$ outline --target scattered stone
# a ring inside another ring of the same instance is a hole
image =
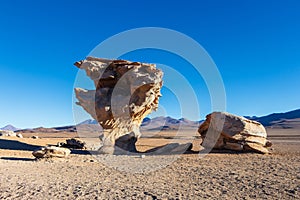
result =
[[[205,122],[201,124],[198,130],[202,138],[202,143],[200,144],[206,148],[225,149],[237,151],[248,151],[261,153],[266,154],[269,152],[266,147],[272,146],[271,142],[267,140],[267,134],[265,129],[263,125],[258,122],[247,119],[246,118],[223,112],[215,112],[206,116]]]
[[[71,139],[67,139],[66,142],[66,143],[60,142],[56,145],[59,147],[62,147],[76,149],[86,149],[86,144],[85,142],[78,139],[72,138]]]
[[[23,135],[20,133],[19,132],[16,136],[19,138],[23,138]]]
[[[58,142],[56,146],[58,147],[62,147],[66,144],[63,142]]]
[[[8,130],[0,130],[0,136],[12,137],[16,137],[16,133],[14,131]]]
[[[162,78],[163,74],[161,70],[157,69],[154,64],[146,64],[138,62],[133,62],[122,60],[110,60],[91,57],[87,57],[86,59],[75,63],[77,67],[86,71],[87,76],[94,81],[96,90],[86,90],[79,88],[75,88],[75,93],[78,100],[77,104],[83,107],[93,118],[97,120],[104,130],[102,138],[102,146],[99,153],[111,154],[131,152],[137,152],[135,144],[137,140],[141,135],[139,127],[145,117],[154,110],[158,109],[158,100],[161,95],[160,90],[162,86]]]
[[[63,158],[67,157],[71,152],[69,149],[65,148],[58,147],[52,146],[45,146],[47,147],[42,147],[36,150],[31,154],[37,158],[50,158],[54,157]]]
[[[272,146],[272,142],[268,140],[267,139],[265,147],[266,146],[267,147],[271,147]]]
[[[30,138],[35,139],[39,139],[39,137],[37,136],[33,136]]]

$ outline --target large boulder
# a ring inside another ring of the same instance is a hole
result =
[[[32,152],[33,156],[39,159],[42,158],[51,158],[55,157],[60,158],[64,158],[68,156],[71,152],[69,149],[65,148],[58,147],[54,146],[45,146],[47,147],[42,147]]]
[[[102,146],[99,153],[115,154],[133,152],[137,152],[135,144],[137,140],[141,135],[139,127],[145,117],[154,110],[158,109],[158,100],[161,95],[160,90],[162,86],[162,71],[156,68],[155,64],[148,64],[137,62],[133,62],[122,60],[110,60],[91,57],[87,57],[86,59],[75,63],[78,68],[85,70],[87,75],[94,83],[96,90],[87,90],[79,88],[75,88],[75,93],[78,100],[77,104],[83,107],[93,118],[97,120],[104,130],[100,137],[102,141]]]
[[[223,149],[233,150],[238,151],[248,151],[262,153],[268,153],[267,147],[271,146],[271,142],[267,140],[267,134],[265,129],[263,125],[258,122],[247,119],[243,117],[237,116],[229,113],[223,112],[214,112],[206,116],[206,120],[201,124],[198,130],[202,138],[202,146],[206,148]]]

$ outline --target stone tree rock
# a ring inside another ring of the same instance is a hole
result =
[[[205,122],[201,124],[198,130],[203,140],[201,145],[207,148],[221,149],[225,149],[239,151],[248,151],[262,153],[268,153],[267,147],[271,146],[271,142],[267,140],[267,134],[265,129],[263,125],[258,122],[247,119],[246,118],[223,112],[214,112],[206,116]],[[210,131],[210,136],[207,135],[209,129]],[[222,123],[225,125],[222,128]]]
[[[163,74],[161,70],[157,69],[154,64],[148,64],[137,62],[133,62],[122,60],[110,60],[91,57],[87,57],[86,59],[75,63],[78,68],[85,70],[88,77],[93,80],[96,90],[87,90],[79,88],[75,88],[75,93],[78,100],[77,104],[83,107],[93,118],[97,120],[104,130],[104,133],[101,137],[103,145],[100,150],[101,153],[106,153],[110,154],[117,153],[136,152],[135,144],[140,135],[139,127],[143,119],[150,113],[158,108],[158,100],[161,95],[160,90],[162,86],[162,78]]]

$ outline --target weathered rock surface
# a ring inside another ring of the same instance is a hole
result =
[[[42,147],[36,150],[32,153],[34,157],[39,158],[53,158],[51,157],[63,158],[67,157],[71,152],[69,149],[65,148],[58,147],[52,146],[45,146],[47,147]]]
[[[226,149],[238,151],[246,151],[257,152],[266,154],[268,151],[266,147],[271,147],[271,142],[267,140],[267,134],[265,129],[263,125],[258,122],[247,119],[246,118],[223,112],[215,112],[206,116],[205,122],[201,124],[198,130],[203,140],[201,145],[207,148],[222,149]],[[223,122],[224,126],[222,127]]]
[[[113,154],[131,152],[136,152],[135,144],[140,135],[139,127],[145,117],[158,107],[158,100],[161,95],[160,90],[162,86],[162,71],[156,68],[154,64],[147,64],[122,60],[110,60],[91,57],[87,57],[86,59],[75,63],[76,66],[86,71],[87,76],[93,80],[96,90],[87,90],[79,88],[75,88],[75,93],[78,100],[77,104],[83,107],[93,118],[97,120],[104,130],[104,132],[101,138],[103,145],[100,150],[101,153]]]

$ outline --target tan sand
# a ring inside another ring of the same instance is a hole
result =
[[[148,156],[144,158],[137,156],[115,156],[101,155],[97,157],[89,155],[82,151],[76,151],[67,158],[36,161],[31,154],[32,150],[38,146],[65,141],[64,135],[47,135],[39,134],[41,139],[2,137],[0,139],[0,199],[206,199],[300,199],[300,133],[287,130],[276,131],[268,130],[271,139],[274,143],[272,150],[272,155],[225,153],[212,153],[203,157],[197,153],[181,155],[177,160],[172,160],[172,155]],[[183,138],[171,139],[167,136],[174,135],[174,132],[165,132],[163,138],[142,138],[138,143],[138,147],[141,151],[172,142],[186,142],[190,139]],[[117,169],[111,168],[110,163],[123,165]],[[171,160],[166,167],[157,167],[165,164],[167,159]],[[140,173],[125,172],[129,170]],[[96,142],[95,138],[90,140]],[[75,136],[70,133],[68,136]],[[200,141],[195,140],[194,144]]]

